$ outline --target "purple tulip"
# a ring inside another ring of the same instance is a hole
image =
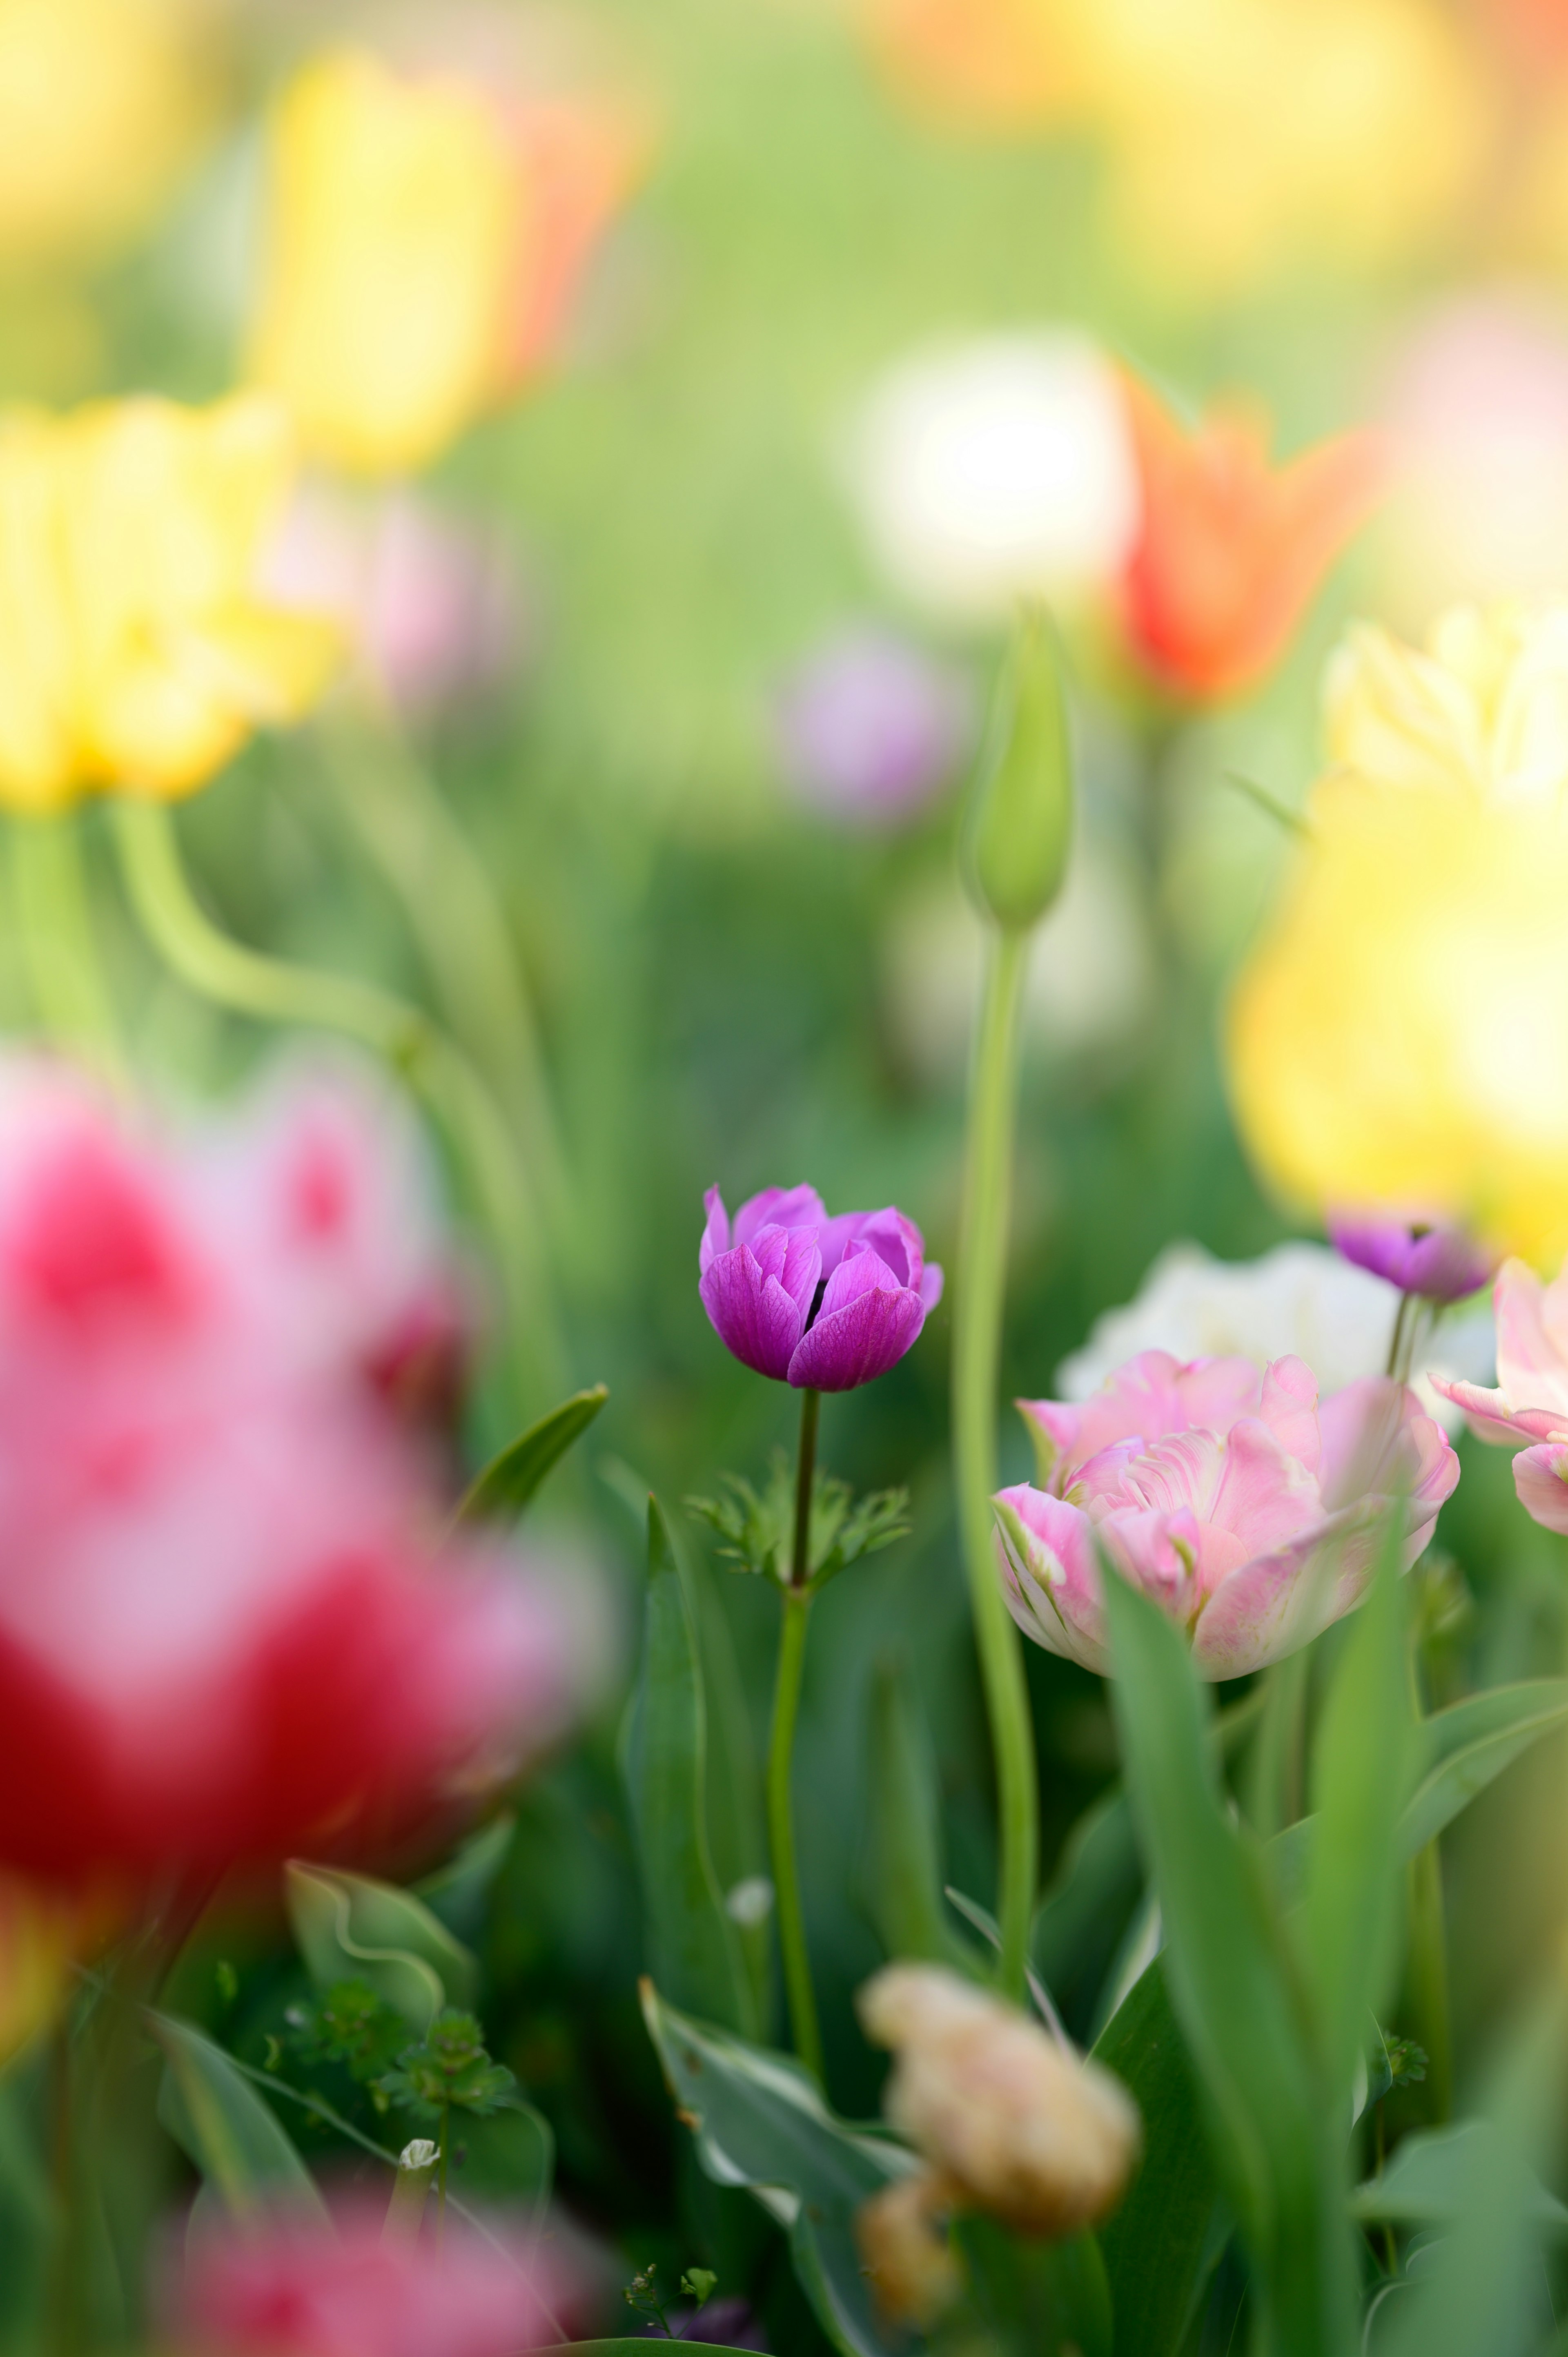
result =
[[[846,633],[822,646],[792,674],[779,695],[775,716],[776,746],[786,781],[804,799],[840,819],[872,824],[894,824],[918,811],[954,773],[969,751],[973,728],[971,698],[961,677],[889,632],[862,630]]]
[[[1327,1223],[1329,1238],[1343,1258],[1387,1280],[1404,1293],[1418,1295],[1434,1302],[1450,1303],[1474,1293],[1490,1278],[1497,1258],[1459,1228],[1402,1222],[1389,1215],[1340,1213],[1331,1216]]]
[[[923,1238],[916,1225],[896,1208],[830,1217],[813,1188],[768,1189],[742,1205],[732,1224],[716,1186],[704,1198],[708,1220],[700,1248],[700,1296],[715,1330],[733,1354],[756,1372],[800,1388],[839,1392],[870,1382],[895,1365],[918,1338],[928,1312],[941,1298],[942,1271],[924,1262]]]

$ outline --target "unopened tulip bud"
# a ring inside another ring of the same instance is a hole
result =
[[[1073,775],[1062,668],[1052,626],[1039,609],[1027,609],[1021,619],[1000,682],[983,766],[972,794],[965,825],[964,865],[971,891],[983,911],[1006,931],[1032,929],[1056,899],[1065,877],[1072,834]]]
[[[927,2170],[893,2182],[865,2202],[854,2212],[854,2234],[862,2263],[873,2284],[879,2308],[891,2322],[928,2331],[958,2299],[963,2284],[959,2266],[939,2216],[945,2207],[942,2180],[932,2171]]]
[[[1137,2110],[1121,2083],[1092,2061],[1081,2061],[1010,2006],[940,1967],[908,1964],[887,1966],[861,1991],[857,2007],[868,2038],[897,2054],[884,2104],[888,2117],[933,2167],[950,2207],[984,2211],[1022,2234],[1063,2238],[1098,2222],[1116,2206],[1140,2150],[1141,2130]]]

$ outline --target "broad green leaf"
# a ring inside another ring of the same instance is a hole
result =
[[[601,1383],[574,1395],[527,1429],[495,1457],[475,1480],[458,1507],[456,1519],[461,1523],[520,1517],[555,1463],[596,1418],[608,1398],[607,1387]]]
[[[1014,2234],[991,2218],[969,2214],[955,2222],[955,2236],[966,2266],[968,2288],[961,2347],[972,2347],[967,2330],[971,2314],[983,2326],[986,2357],[1112,2357],[1111,2298],[1103,2262],[1094,2236],[1083,2233],[1062,2242],[1038,2242]]]
[[[1144,2155],[1138,2174],[1123,2201],[1101,2231],[1099,2237],[1112,2295],[1116,2357],[1168,2357],[1179,2349],[1201,2286],[1219,2186],[1201,2120],[1192,2070],[1172,2008],[1163,1964],[1157,1958],[1138,1981],[1093,2048],[1094,2058],[1122,2079],[1138,2104],[1144,2126]]]
[[[510,1846],[516,1828],[515,1813],[506,1810],[468,1836],[447,1863],[412,1886],[413,1895],[422,1900],[456,1939],[478,1937],[483,1931],[485,1904]]]
[[[754,2022],[759,2033],[770,2018],[774,1937],[771,1881],[761,1769],[746,1691],[726,1613],[710,1568],[686,1556],[679,1565],[696,1627],[707,1722],[705,1792],[706,1819],[715,1877],[737,1933],[739,1949],[751,1986]]]
[[[663,1512],[656,1499],[649,1500],[650,1556],[643,1658],[628,1731],[623,1762],[641,1884],[647,1953],[656,1978],[682,2006],[749,2037],[760,2027],[755,1990],[743,1959],[736,1926],[725,1907],[712,1863],[705,1807],[706,1702],[694,1627]]]
[[[1494,2126],[1485,2120],[1470,2120],[1440,2129],[1413,2131],[1402,2141],[1382,2174],[1359,2186],[1352,2199],[1353,2214],[1366,2223],[1385,2221],[1406,2225],[1453,2224],[1463,2215],[1477,2177],[1507,2165]],[[1536,2225],[1560,2234],[1568,2228],[1568,2209],[1536,2180],[1528,2207]]]
[[[1155,1602],[1133,1588],[1101,1558],[1107,1623],[1115,1673],[1112,1689],[1129,1792],[1162,1908],[1167,1944],[1165,1961],[1172,2003],[1196,2068],[1220,2178],[1250,2244],[1275,2357],[1318,2357],[1353,2345],[1353,2254],[1343,2214],[1342,2147],[1294,1980],[1292,1958],[1270,1900],[1260,1851],[1250,1835],[1231,1824],[1222,1799],[1204,1698],[1182,1635]]]
[[[720,2185],[746,2186],[789,2233],[796,2273],[823,2329],[842,2357],[884,2357],[891,2347],[909,2352],[924,2345],[905,2336],[885,2337],[854,2238],[853,2214],[867,2198],[917,2166],[912,2155],[886,2137],[844,2124],[829,2111],[813,2081],[798,2062],[678,2013],[646,1979],[641,1985],[643,2013],[674,2099],[694,2137],[697,2157],[705,2175]]]
[[[1513,2036],[1491,2080],[1483,2131],[1462,2148],[1451,2231],[1410,2290],[1391,2300],[1391,2323],[1378,2345],[1386,2357],[1524,2357],[1541,2340],[1534,2297],[1541,2235],[1537,2171],[1552,2163],[1558,2141],[1568,2025],[1568,1996],[1555,1984]]]
[[[528,2102],[514,2096],[490,2115],[465,2119],[453,2135],[463,2157],[452,2178],[453,2190],[482,2203],[538,2208],[549,2200],[553,2177],[554,2141],[548,2121]]]
[[[1546,1679],[1496,1688],[1471,1697],[1425,1720],[1420,1727],[1423,1771],[1402,1821],[1401,1835],[1405,1855],[1412,1856],[1451,1822],[1474,1797],[1536,1741],[1568,1726],[1568,1680]]]
[[[1127,1793],[1118,1785],[1102,1796],[1078,1821],[1068,1838],[1057,1878],[1036,1910],[1030,1949],[1036,1968],[1071,2026],[1087,2031],[1098,1996],[1114,1964],[1143,1891],[1144,1877]]]
[[[295,1859],[285,1868],[285,1895],[292,1929],[312,1981],[324,1989],[348,1979],[363,1979],[423,2037],[443,2005],[470,2006],[478,1986],[477,1961],[425,1904],[411,1892],[365,1876]]]
[[[233,2216],[246,2217],[280,2200],[325,2212],[307,2168],[270,2107],[237,2069],[229,2056],[199,2030],[165,2014],[149,2014],[149,2029],[165,2053],[166,2067],[158,2104],[159,2119]]]
[[[1367,2013],[1382,2009],[1404,1908],[1398,1833],[1416,1752],[1405,1644],[1404,1591],[1400,1577],[1400,1532],[1391,1516],[1370,1586],[1352,1621],[1321,1713],[1314,1744],[1311,1783],[1316,1822],[1299,1927],[1301,1945],[1317,2005],[1335,2098],[1348,2093],[1364,2044]]]
[[[887,1957],[934,1960],[967,1971],[972,1959],[944,1913],[940,1808],[936,1765],[908,1657],[901,1656],[878,1663],[873,1684],[868,1816],[864,1857],[864,1888],[867,1909]]]

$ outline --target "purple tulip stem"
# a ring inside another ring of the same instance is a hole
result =
[[[821,2084],[823,2079],[823,2055],[800,1892],[791,1794],[792,1755],[811,1604],[810,1525],[821,1393],[808,1386],[802,1393],[791,1576],[782,1593],[782,1619],[767,1775],[767,1808],[780,1952],[793,2043],[798,2056]]]

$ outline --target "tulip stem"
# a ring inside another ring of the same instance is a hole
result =
[[[520,1409],[559,1395],[563,1353],[553,1333],[536,1223],[531,1219],[508,1129],[485,1083],[460,1050],[420,1011],[358,978],[279,961],[232,941],[204,913],[186,875],[170,813],[161,805],[122,799],[113,811],[126,891],[146,934],[172,970],[196,993],[224,1007],[266,1021],[332,1029],[357,1039],[383,1058],[420,1092],[467,1171],[499,1255],[507,1288]]]
[[[124,1053],[102,972],[81,853],[80,823],[75,813],[13,819],[8,830],[10,878],[17,936],[35,1011],[50,1044],[80,1059],[119,1091],[129,1087]]]
[[[1028,937],[1020,931],[998,928],[990,936],[969,1103],[961,1221],[953,1318],[953,1435],[957,1501],[981,1669],[992,1733],[1001,1825],[1000,1924],[1002,1987],[1013,2000],[1023,2001],[1037,1865],[1037,1793],[1035,1747],[1020,1642],[1004,1601],[993,1555],[992,1496],[996,1485],[996,1403],[1009,1223],[1019,1015]]]
[[[796,2053],[821,2083],[824,2076],[823,2054],[800,1893],[791,1795],[792,1759],[811,1604],[810,1524],[821,1394],[808,1386],[802,1394],[791,1576],[782,1593],[782,1617],[767,1775],[767,1807],[779,1942],[789,2019]]]

